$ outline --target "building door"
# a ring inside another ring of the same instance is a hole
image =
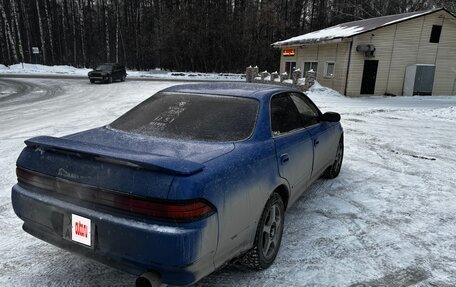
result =
[[[296,68],[296,62],[294,61],[288,61],[286,62],[285,63],[285,72],[287,72],[289,78],[291,78],[292,71],[293,72]]]
[[[378,67],[378,60],[365,60],[364,63],[364,67],[362,80],[361,87],[361,94],[374,94]]]

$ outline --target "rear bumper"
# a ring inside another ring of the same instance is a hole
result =
[[[188,285],[194,283],[214,270],[213,259],[217,244],[218,227],[217,214],[196,222],[181,224],[158,222],[123,216],[73,204],[54,197],[27,189],[17,183],[12,190],[12,201],[15,212],[24,222],[23,229],[35,237],[72,252],[80,254],[126,272],[138,275],[148,270],[154,270],[160,273],[163,282],[172,285]],[[93,248],[89,248],[64,238],[64,217],[71,217],[71,214],[76,214],[90,219],[94,227],[93,232]]]

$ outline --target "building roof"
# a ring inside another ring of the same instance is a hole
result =
[[[367,32],[380,28],[429,14],[443,10],[449,13],[446,9],[442,8],[430,10],[392,15],[379,17],[344,23],[295,37],[285,40],[276,42],[271,45],[274,47],[278,47],[294,45],[317,43],[339,39],[348,38]]]

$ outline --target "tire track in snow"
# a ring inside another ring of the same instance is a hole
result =
[[[61,89],[55,86],[49,86],[35,83],[28,81],[9,79],[0,78],[0,90],[7,90],[3,96],[0,93],[0,106],[4,107],[21,105],[25,104],[29,104],[33,102],[45,100],[56,96],[57,92]]]

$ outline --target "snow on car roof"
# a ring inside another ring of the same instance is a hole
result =
[[[233,96],[246,97],[259,98],[267,94],[273,93],[281,91],[296,91],[298,90],[289,87],[277,85],[265,84],[250,83],[228,82],[223,83],[210,83],[190,84],[178,85],[170,87],[166,89],[162,90],[162,92],[171,92],[186,93],[203,94],[222,95]]]
[[[273,43],[272,46],[277,47],[302,44],[315,43],[337,39],[350,37],[400,22],[411,19],[428,14],[443,10],[449,12],[443,8],[438,9],[434,9],[423,11],[400,14],[379,17],[344,23],[309,33]]]

